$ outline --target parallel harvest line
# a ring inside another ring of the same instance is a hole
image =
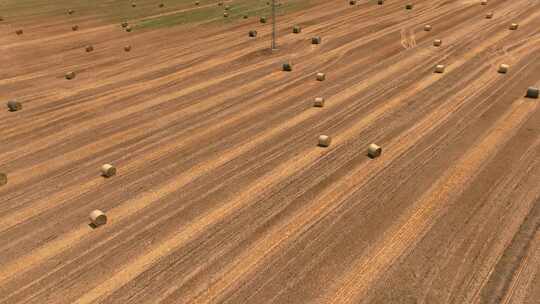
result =
[[[402,154],[412,147],[432,129],[421,130],[420,126],[429,126],[434,129],[448,119],[448,113],[453,113],[463,104],[454,99],[440,106],[432,115],[438,114],[437,118],[428,117],[410,130],[405,131],[404,134],[415,134],[415,140],[404,145],[395,143],[407,138],[407,136],[402,136],[385,145],[385,150],[390,151],[385,154],[385,166],[379,163],[376,169],[368,170],[367,166],[374,167],[370,164],[366,164],[351,172],[341,180],[334,182],[335,186],[331,187],[320,194],[313,204],[308,205],[305,209],[298,211],[296,217],[283,225],[274,227],[264,237],[253,244],[241,254],[226,268],[221,271],[221,279],[216,282],[215,286],[210,286],[203,297],[197,298],[195,302],[213,302],[218,295],[223,295],[226,288],[232,289],[231,285],[241,284],[244,278],[253,272],[257,271],[256,265],[261,263],[262,259],[269,255],[289,240],[293,240],[312,224],[328,213],[336,202],[342,202],[355,193],[347,187],[355,187],[359,185],[367,185],[368,180],[382,171],[390,161]],[[494,83],[497,79],[489,74],[482,78],[478,78],[467,86],[479,91],[475,86],[486,87],[489,83]],[[413,93],[423,89],[426,87],[414,89],[405,94],[404,98],[411,97]],[[402,96],[388,102],[391,103],[400,101]],[[462,100],[467,100],[467,96],[461,96]],[[464,89],[464,93],[469,92]]]
[[[203,231],[205,227],[218,220],[225,217],[239,208],[244,204],[244,196],[248,195],[251,196],[260,192],[272,184],[271,180],[279,176],[283,175],[284,168],[288,168],[292,172],[305,167],[322,153],[317,150],[312,150],[304,154],[302,158],[296,157],[281,165],[259,180],[259,183],[249,187],[233,201],[212,211],[195,222],[179,234],[172,236],[154,250],[138,258],[111,278],[94,289],[81,298],[78,303],[89,303],[96,299],[112,292],[116,288],[120,287],[146,269],[156,260],[171,250],[180,246]],[[337,143],[344,141],[369,124],[398,104],[401,99],[397,99],[392,102],[388,102],[382,107],[369,114],[362,122],[351,129],[337,139]],[[425,87],[437,80],[430,75],[427,79],[421,82],[412,90],[402,95],[403,98],[413,95],[418,88]],[[506,35],[497,35],[481,45],[487,46]],[[416,60],[418,55],[409,58],[409,60]],[[477,52],[483,49],[484,48],[477,48]],[[472,52],[471,56],[476,52]]]
[[[394,226],[386,232],[384,236],[368,254],[352,266],[346,276],[342,279],[336,292],[325,296],[324,299],[333,303],[348,303],[356,301],[391,264],[399,257],[411,249],[427,232],[437,218],[463,190],[468,182],[473,179],[491,157],[515,134],[517,130],[536,109],[537,104],[518,99],[504,116],[497,121],[484,139],[459,160],[456,164],[434,183],[432,187],[399,218]]]

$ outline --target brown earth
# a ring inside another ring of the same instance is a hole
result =
[[[321,1],[312,8],[283,16],[279,22],[278,51],[269,53],[270,26],[252,18],[221,27],[186,27],[126,33],[119,26],[80,17],[80,31],[71,31],[72,22],[42,19],[36,24],[26,21],[24,35],[14,35],[18,24],[0,21],[0,100],[16,99],[24,104],[21,112],[0,111],[0,172],[8,173],[8,184],[0,188],[0,303],[521,303],[534,304],[540,297],[540,109],[538,100],[523,98],[527,87],[540,85],[540,2],[527,0],[490,0],[486,7],[478,1],[418,0],[411,12],[404,9],[406,1],[365,2],[351,8],[346,1]],[[89,225],[88,213],[99,208],[108,214],[108,224],[94,229]],[[105,179],[98,174],[103,163],[116,164],[118,175]],[[368,144],[377,143],[384,151],[378,159],[365,156]],[[330,148],[316,147],[319,134],[332,136]],[[311,107],[314,97],[326,97],[324,108]],[[496,73],[501,62],[511,65],[508,74]],[[291,61],[293,72],[281,72],[281,63]],[[445,74],[432,73],[436,64],[446,64]],[[315,81],[316,72],[326,72],[326,81]],[[320,45],[309,44],[314,35],[323,37]],[[294,23],[303,26],[301,34],[292,34]],[[63,77],[69,70],[78,73],[72,81]],[[250,29],[258,30],[258,38],[247,37]],[[433,39],[443,39],[441,48],[432,46]],[[517,31],[507,29],[513,21],[520,25]],[[493,19],[483,18],[487,11],[494,11]],[[85,47],[92,44],[95,51],[86,54]],[[434,26],[428,33],[423,30],[425,23]],[[132,45],[129,54],[122,47]]]

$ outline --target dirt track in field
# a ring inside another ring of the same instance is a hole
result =
[[[540,297],[540,112],[539,100],[523,98],[528,86],[540,86],[540,2],[529,0],[490,0],[486,7],[478,1],[416,1],[413,11],[404,10],[405,1],[387,1],[381,6],[372,1],[352,7],[345,1],[322,1],[310,9],[284,16],[280,21],[277,52],[269,53],[270,24],[261,25],[253,17],[221,28],[196,27],[126,33],[119,26],[90,21],[77,32],[70,32],[71,23],[57,20],[17,37],[7,19],[0,28],[0,100],[18,99],[24,105],[21,112],[0,111],[0,171],[8,174],[9,184],[0,187],[0,303],[474,303],[535,303]],[[109,222],[95,230],[89,226],[88,214],[96,208],[107,212]],[[119,174],[107,180],[98,174],[103,163],[115,164]],[[383,147],[381,158],[369,159],[365,152],[371,142]],[[333,143],[327,149],[316,146],[319,134],[331,135]],[[314,97],[326,98],[324,108],[312,107]],[[496,73],[501,62],[511,65],[508,74]],[[281,72],[281,63],[291,61],[293,72]],[[447,65],[444,74],[433,73],[436,64]],[[67,71],[77,71],[76,78],[69,81],[63,78]],[[300,35],[291,32],[294,23],[304,26]],[[316,72],[326,72],[326,81],[315,81]],[[320,45],[309,44],[314,35],[323,37]],[[247,37],[250,29],[258,30],[258,38]],[[433,47],[433,39],[443,39],[442,47]],[[519,30],[509,31],[510,23],[519,22]],[[83,48],[91,43],[96,49],[89,54]],[[434,26],[430,32],[423,31],[425,23]],[[494,11],[493,19],[483,18],[488,11]]]

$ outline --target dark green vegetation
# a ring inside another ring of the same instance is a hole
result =
[[[257,16],[270,16],[271,9],[266,3],[266,1],[256,0],[241,0],[237,1],[225,2],[223,6],[218,6],[214,0],[212,5],[203,5],[202,1],[200,7],[189,11],[182,11],[165,15],[147,18],[138,23],[138,27],[145,28],[167,27],[181,24],[196,23],[230,23],[242,19],[246,16],[250,17]],[[281,15],[306,8],[314,1],[306,0],[289,0],[277,8],[277,14]],[[228,17],[224,19],[223,15],[225,5],[229,6]]]
[[[266,4],[267,0],[237,0],[223,1],[223,5],[219,6],[217,0],[199,0],[199,5],[195,5],[196,0],[94,0],[90,1],[86,0],[7,0],[1,7],[1,14],[6,20],[23,22],[34,21],[39,18],[48,18],[58,16],[69,16],[69,18],[90,18],[102,20],[106,22],[120,22],[124,20],[131,20],[137,28],[156,28],[193,23],[229,23],[242,19],[246,16],[251,17],[265,15],[270,15],[270,7]],[[278,15],[292,12],[306,8],[315,1],[309,0],[284,0],[277,10]],[[225,6],[229,6],[228,17],[223,17]],[[70,9],[74,11],[71,15],[67,14]],[[136,3],[136,7],[132,7],[132,3]],[[160,7],[161,2],[164,6]]]

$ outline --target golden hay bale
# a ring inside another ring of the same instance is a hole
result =
[[[128,22],[127,21],[123,21],[121,24],[122,27],[125,28],[128,26]]]
[[[255,30],[250,30],[249,33],[249,37],[256,37],[257,35],[257,31]]]
[[[90,46],[87,46],[85,50],[87,51],[85,52],[91,52],[95,49],[94,48],[92,45],[88,45]]]
[[[444,73],[445,69],[445,66],[441,64],[437,64],[439,65],[436,65],[435,69],[435,73]]]
[[[226,12],[224,12],[223,16],[226,17],[228,17],[230,15]]]
[[[17,30],[16,31],[17,36],[18,35],[22,35],[23,34],[23,30],[21,29]]]
[[[490,12],[486,14],[485,17],[487,19],[491,19],[493,17],[494,13],[492,12]]]
[[[408,10],[412,10],[413,6],[413,4],[406,4],[405,8]]]
[[[312,37],[311,42],[313,44],[320,44],[322,39],[321,38],[320,36],[314,36],[316,37]]]
[[[351,5],[355,5],[356,4],[356,0],[350,0],[349,3]]]
[[[527,90],[526,97],[536,99],[539,97],[540,93],[540,89],[536,87],[529,87]]]
[[[267,18],[265,17],[260,17],[260,23],[266,23],[267,22]]]
[[[373,143],[369,145],[368,148],[367,152],[369,157],[372,158],[376,158],[380,156],[382,152],[382,148],[379,146]]]
[[[13,100],[9,101],[7,103],[8,110],[12,112],[18,111],[22,109],[22,104],[20,102]]]
[[[131,6],[134,8],[137,6],[136,3],[132,3]]]
[[[297,34],[301,32],[301,27],[297,25],[293,26],[293,33],[296,33]]]
[[[128,46],[124,46],[124,51],[127,52],[131,51],[132,48],[131,45],[126,45]]]
[[[331,140],[330,136],[324,135],[320,135],[318,139],[318,146],[322,147],[326,147],[330,146],[331,142]]]
[[[439,46],[443,45],[442,44],[442,40],[440,39],[436,39],[435,41],[434,39],[433,45],[438,47]]]
[[[482,0],[481,3],[481,5],[487,5],[488,1],[486,0]]]
[[[320,72],[316,74],[316,79],[319,81],[324,81],[326,77],[327,76],[323,73]]]
[[[378,0],[378,5],[383,5],[384,1],[385,0]]]
[[[512,23],[509,28],[511,30],[517,30],[519,25],[516,23]]]
[[[283,71],[292,71],[292,65],[290,63],[286,62],[287,63],[283,63],[282,68]]]
[[[197,6],[201,3],[198,1],[196,1],[195,4]]]
[[[75,11],[73,9],[69,9],[68,12],[69,15],[72,15]]]
[[[314,100],[313,106],[316,107],[324,107],[325,99],[322,97],[316,97]]]
[[[72,30],[75,31],[76,31],[80,28],[79,27],[78,25],[74,25],[73,27],[72,25]]]
[[[162,4],[161,2],[159,5],[160,8],[163,8],[164,6],[163,2]]]
[[[243,19],[248,19],[248,15],[243,15]]]
[[[424,27],[424,31],[431,31],[432,30],[432,26],[430,25],[425,25]]]
[[[501,64],[498,69],[499,74],[500,73],[504,73],[503,74],[507,73],[509,69],[509,65],[505,64]]]
[[[101,168],[101,175],[104,177],[111,177],[115,175],[116,175],[117,170],[116,169],[113,165],[107,164],[103,164]]]
[[[0,186],[3,186],[7,184],[8,180],[7,175],[4,173],[0,173]]]
[[[68,80],[70,80],[74,79],[76,75],[75,72],[71,71],[72,72],[69,72],[65,74],[65,78]]]
[[[94,210],[90,213],[89,218],[91,222],[91,223],[97,227],[103,225],[105,225],[107,222],[107,217],[105,213],[103,211],[99,210]]]
[[[125,28],[126,32],[131,32],[132,31],[132,27],[130,26],[128,26]]]

